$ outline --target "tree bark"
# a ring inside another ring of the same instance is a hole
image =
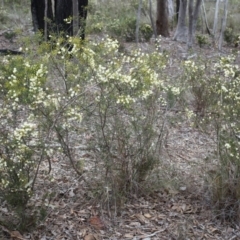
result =
[[[78,0],[72,0],[72,2],[73,10],[72,8],[73,14],[73,35],[76,36],[78,32],[79,28],[79,19],[78,4]]]
[[[136,35],[135,33],[136,37],[135,35],[137,45],[139,42],[139,30],[140,22],[141,14],[142,4],[142,0],[139,0],[138,10],[137,13],[136,28]]]
[[[192,48],[193,42],[193,17],[194,19],[193,13],[194,15],[193,10],[193,0],[189,0],[189,4],[188,8],[189,12],[189,20],[188,35],[188,40],[187,45],[188,49],[191,48]]]
[[[205,5],[204,0],[202,1],[202,5],[203,15],[202,13],[204,21],[206,28],[207,33],[210,35],[211,35],[211,33],[207,19],[207,17]]]
[[[80,36],[84,41],[85,37],[85,32],[86,24],[87,14],[88,0],[78,0],[78,6],[79,22]]]
[[[49,24],[45,21],[46,17],[52,21],[55,20],[57,28],[53,29],[58,33],[63,32],[66,34],[71,36],[80,29],[80,36],[83,40],[85,37],[85,27],[86,23],[87,13],[88,0],[31,0],[31,9],[34,31],[41,31],[45,36],[49,36]],[[65,20],[67,19],[72,20],[68,24]]]
[[[48,1],[50,0],[45,0],[45,4],[44,17],[45,15],[44,20],[45,18],[44,25],[44,38],[46,42],[48,38],[48,25],[46,19],[47,19],[48,5]]]
[[[165,0],[158,0],[157,3],[157,13],[156,28],[157,34],[162,36],[165,37],[169,37],[170,33],[169,35],[168,18],[168,8],[167,3],[169,3]]]
[[[186,24],[186,20],[187,4],[187,0],[180,0],[180,3],[179,14],[177,28],[173,38],[174,40],[182,42],[187,42],[187,32],[188,32]]]
[[[203,0],[197,0],[196,3],[193,15],[193,35],[195,35],[197,22],[200,10],[201,4]]]
[[[222,48],[222,45],[224,32],[226,28],[227,17],[228,11],[228,0],[225,0],[224,5],[224,15],[222,19],[222,24],[220,36],[219,43],[219,49],[221,52]]]
[[[149,0],[149,14],[152,27],[152,28],[154,32],[154,37],[157,38],[156,25],[155,26],[152,14],[152,2],[153,1]]]
[[[188,49],[193,47],[193,39],[195,35],[197,22],[198,16],[199,16],[200,8],[202,1],[203,0],[196,0],[195,9],[194,6],[194,0],[189,0],[189,20],[188,37],[188,41],[187,43]]]
[[[71,36],[73,35],[73,28],[71,18],[73,14],[72,13],[72,0],[56,0],[55,3],[55,19],[57,27],[57,30],[58,34],[63,33],[68,35]]]
[[[220,0],[217,0],[216,2],[215,9],[214,22],[213,31],[214,39],[216,39],[216,35],[218,23],[218,19],[219,7]]]
[[[179,14],[180,6],[180,0],[176,0],[176,22],[178,23]]]
[[[168,4],[167,2],[168,10],[168,17],[169,21],[172,21],[174,17],[174,11],[173,0],[167,0]]]
[[[73,22],[71,18],[73,18],[73,4],[72,0],[55,0],[55,17],[57,28],[58,33],[62,33],[66,34],[70,36],[73,36]],[[83,40],[85,37],[85,23],[87,15],[87,12],[88,0],[78,0],[78,31],[80,28],[80,36]],[[69,22],[66,22],[66,19],[69,19]]]
[[[48,0],[46,8],[45,7],[45,0],[31,0],[31,11],[32,15],[33,27],[35,32],[40,31],[41,31],[43,35],[45,31],[45,19],[46,21],[45,14],[45,9],[47,9],[47,13],[46,15],[48,20],[53,21],[53,17],[52,4],[51,0]]]
[[[202,0],[196,0],[195,8],[194,5],[195,1],[193,0],[189,0],[188,14],[189,16],[188,29],[186,26],[186,20],[187,4],[188,0],[180,0],[180,4],[179,17],[176,31],[173,39],[177,41],[186,42],[187,42],[187,44],[188,48],[192,48],[193,44],[193,40],[195,35],[196,29],[197,21],[201,6]]]

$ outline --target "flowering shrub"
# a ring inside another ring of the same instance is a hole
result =
[[[1,108],[0,113],[0,171],[0,190],[1,194],[16,211],[19,215],[20,219],[20,226],[23,227],[28,224],[28,218],[24,215],[26,206],[33,193],[33,188],[37,172],[37,167],[43,159],[45,154],[43,140],[44,136],[40,124],[37,120],[35,113],[38,109],[35,104],[38,100],[42,102],[46,94],[46,90],[44,86],[46,81],[47,71],[44,64],[35,63],[29,64],[29,60],[19,56],[13,57],[7,56],[3,58],[0,69],[0,84],[1,86],[0,101]]]
[[[240,159],[239,154],[240,148],[238,135],[240,128],[239,119],[240,111],[239,98],[240,100],[239,90],[240,86],[239,69],[238,65],[234,63],[235,57],[230,55],[230,56],[219,58],[217,62],[213,63],[209,61],[204,64],[200,62],[195,63],[191,61],[185,61],[185,67],[186,77],[188,88],[185,88],[194,96],[192,99],[195,115],[199,119],[198,123],[205,126],[210,124],[214,127],[214,131],[216,134],[217,143],[216,156],[219,161],[218,164],[218,169],[213,173],[211,170],[211,182],[209,182],[211,189],[211,198],[215,208],[219,217],[225,220],[231,220],[238,219],[239,204],[238,204],[240,196],[239,189],[240,165]]]
[[[0,140],[1,144],[0,165],[0,190],[2,195],[14,209],[18,209],[21,217],[31,197],[34,193],[34,186],[42,161],[50,161],[52,154],[57,151],[67,157],[78,174],[83,175],[78,166],[78,146],[84,143],[96,156],[93,162],[89,163],[88,175],[96,176],[89,179],[96,193],[101,194],[105,191],[106,187],[111,191],[112,197],[109,203],[119,203],[131,193],[136,192],[142,187],[154,168],[159,162],[161,143],[164,136],[164,127],[166,116],[166,93],[170,91],[177,95],[176,88],[167,87],[163,85],[164,71],[168,59],[158,51],[151,53],[145,53],[140,50],[134,50],[128,55],[119,52],[119,45],[117,41],[109,38],[105,38],[98,42],[88,42],[82,43],[80,39],[68,37],[67,44],[63,38],[51,37],[56,47],[52,48],[51,43],[43,43],[37,50],[40,54],[36,57],[29,48],[25,56],[3,57],[0,69],[0,78],[1,90],[0,97],[1,111]],[[90,143],[83,139],[86,134],[92,135]]]
[[[74,56],[75,66],[66,62],[64,69],[68,74],[64,82],[74,96],[79,96],[78,88],[81,90],[84,98],[79,99],[77,106],[82,113],[82,118],[81,127],[77,126],[79,134],[83,128],[85,133],[92,136],[89,147],[93,152],[96,157],[94,163],[95,167],[92,174],[98,180],[92,185],[96,187],[95,191],[99,194],[104,194],[106,187],[112,194],[111,203],[124,199],[131,193],[136,192],[144,182],[154,168],[159,162],[159,153],[162,139],[164,135],[164,125],[165,113],[161,107],[166,106],[165,96],[168,89],[163,85],[164,72],[167,62],[167,58],[158,51],[150,54],[137,50],[132,51],[128,56],[119,52],[119,45],[117,41],[109,38],[103,39],[99,42],[86,43],[83,45],[75,39],[68,39],[74,45],[70,54]],[[58,133],[66,144],[67,135],[68,135],[72,129],[68,127]]]

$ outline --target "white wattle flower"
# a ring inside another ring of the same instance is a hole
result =
[[[229,143],[226,143],[225,146],[226,149],[230,149],[231,147]]]

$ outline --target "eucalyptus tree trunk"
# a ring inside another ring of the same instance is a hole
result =
[[[33,27],[35,32],[40,31],[43,35],[48,36],[48,30],[50,30],[46,27],[47,25],[47,21],[46,21],[48,18],[48,21],[53,21],[52,0],[31,0],[31,11],[32,15]]]
[[[79,20],[78,5],[78,0],[72,0],[72,4],[73,20],[72,19],[73,23],[73,35],[76,36],[78,32],[79,28]]]
[[[58,33],[62,32],[65,34],[70,36],[75,35],[80,31],[80,36],[83,40],[85,37],[85,28],[86,24],[87,12],[88,0],[31,0],[31,9],[33,25],[35,32],[40,31],[44,35],[45,41],[49,36],[49,22],[54,22],[56,26],[54,30]],[[70,17],[70,24],[64,21]]]
[[[215,6],[215,13],[214,18],[213,33],[214,39],[216,39],[216,35],[218,24],[218,20],[219,6],[220,0],[217,0]]]
[[[189,0],[188,13],[189,11],[189,20],[188,35],[188,39],[187,44],[188,48],[192,48],[193,40],[193,17],[194,19],[193,13],[194,15],[193,8],[193,0]]]
[[[152,0],[149,0],[149,15],[151,23],[152,28],[154,33],[154,37],[157,38],[156,25],[154,23],[152,12]]]
[[[167,0],[168,4],[167,2],[168,10],[168,17],[169,21],[172,21],[174,17],[174,11],[173,0]]]
[[[50,0],[45,0],[45,4],[44,17],[45,21],[44,22],[44,40],[47,41],[48,35],[48,25],[46,19],[47,19],[48,7],[48,1]]]
[[[189,21],[188,36],[188,40],[187,44],[188,48],[192,48],[193,44],[193,40],[195,36],[197,21],[199,14],[202,1],[203,0],[196,0],[195,8],[194,5],[194,0],[189,0]]]
[[[200,11],[201,7],[200,9],[203,0],[196,0],[196,2],[193,15],[193,35],[195,35],[197,22],[199,15]]]
[[[167,7],[168,1],[164,0],[157,0],[157,11],[156,24],[156,28],[157,34],[162,36],[165,37],[169,37],[170,33],[169,35],[168,18],[168,5]]]
[[[140,20],[141,16],[142,4],[142,0],[139,0],[138,10],[137,13],[136,28],[136,34],[135,32],[136,36],[135,36],[136,38],[136,42],[138,45],[139,41],[139,32]]]
[[[225,0],[224,5],[224,15],[222,19],[222,23],[220,36],[219,43],[219,47],[218,47],[221,52],[222,48],[222,45],[224,32],[226,28],[227,17],[228,11],[228,0]]]
[[[206,8],[205,9],[205,4],[204,0],[202,1],[202,5],[203,17],[205,23],[206,29],[208,34],[211,35],[211,33],[207,19]]]
[[[186,42],[187,42],[187,44],[188,48],[192,48],[196,30],[197,21],[199,14],[202,1],[203,0],[189,0],[189,6],[187,0],[180,0],[180,5],[178,22],[176,31],[173,39],[177,41]],[[187,5],[188,7],[188,13],[189,17],[188,22],[188,28],[186,25],[186,21]]]
[[[183,42],[187,42],[187,29],[186,22],[187,4],[188,0],[180,0],[180,4],[178,17],[178,21],[177,28],[174,35],[173,39],[177,41]]]
[[[178,23],[179,14],[180,6],[180,0],[176,0],[176,22]]]
[[[76,4],[75,0],[55,0],[55,19],[57,27],[57,31],[60,33],[62,32],[63,33],[70,36],[72,36],[77,33],[76,32],[80,31],[80,36],[83,40],[85,37],[85,26],[87,16],[87,12],[88,0],[76,0],[79,2]],[[70,23],[66,23],[65,19],[70,19],[68,18],[78,21],[76,22],[70,21]],[[77,17],[73,17],[77,12]],[[77,9],[74,5],[73,7],[74,4],[78,6]],[[76,24],[75,26],[72,24]],[[74,32],[75,29],[75,33]]]

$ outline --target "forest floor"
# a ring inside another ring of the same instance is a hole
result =
[[[216,143],[213,136],[191,126],[189,122],[168,125],[168,136],[165,143],[162,155],[163,163],[163,171],[170,169],[172,174],[167,181],[162,183],[158,190],[149,195],[143,193],[141,198],[134,197],[122,207],[121,211],[116,213],[103,209],[98,201],[90,196],[85,182],[77,176],[67,161],[56,156],[52,161],[51,176],[46,175],[48,168],[47,162],[42,167],[36,187],[36,192],[29,205],[40,208],[44,203],[48,208],[46,218],[34,229],[29,228],[29,232],[21,234],[17,231],[12,231],[6,226],[0,226],[0,239],[20,239],[59,240],[68,239],[101,240],[105,239],[118,240],[122,239],[141,240],[151,240],[164,239],[168,240],[207,239],[240,239],[240,229],[239,225],[226,223],[217,218],[210,203],[210,194],[205,183],[206,173],[214,168],[215,160],[208,158],[214,150]],[[175,42],[170,39],[163,39],[161,47],[175,54],[179,59],[183,59],[187,56],[184,50],[185,45]],[[10,42],[0,32],[0,48],[18,49],[14,40]],[[4,202],[0,207],[0,218],[12,218],[11,213]],[[219,55],[216,50],[207,47],[196,51],[210,55]],[[140,47],[147,50],[154,47],[152,43],[141,43]],[[47,193],[52,193],[52,197],[43,203],[42,198]],[[91,155],[84,151],[85,158],[91,160]],[[134,44],[125,44],[126,48],[134,47]]]

